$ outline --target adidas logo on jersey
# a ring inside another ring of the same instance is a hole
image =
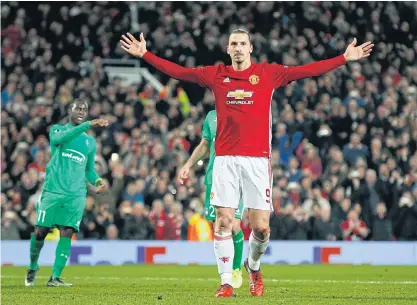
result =
[[[226,77],[223,82],[230,82],[230,81],[229,77]]]

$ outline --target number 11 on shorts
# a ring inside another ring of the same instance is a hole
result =
[[[44,210],[39,210],[38,221],[38,222],[42,222],[43,223],[45,219],[46,213],[46,211]]]

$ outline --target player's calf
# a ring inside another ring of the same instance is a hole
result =
[[[70,254],[71,244],[71,235],[75,232],[72,227],[60,226],[60,239],[57,246],[56,250],[55,259],[52,271],[52,275],[51,280],[58,279],[57,286],[65,286],[63,281],[60,278],[62,272],[65,267]]]
[[[262,274],[260,270],[260,258],[265,252],[267,248],[269,241],[269,228],[263,227],[258,227],[253,229],[251,235],[249,239],[249,256],[244,264],[249,276],[249,289],[253,297],[254,296],[262,296],[264,293],[264,286],[263,281]]]
[[[255,271],[260,269],[260,258],[265,252],[268,246],[269,242],[270,230],[269,225],[270,211],[258,210],[249,210],[249,217],[250,223],[252,230],[249,240],[249,252],[248,263],[250,268]]]
[[[270,233],[269,226],[269,220],[264,219],[266,214],[265,212],[264,215],[260,215],[254,223],[253,228],[249,240],[249,254],[248,258],[245,262],[245,268],[248,272],[249,278],[249,289],[252,296],[262,296],[264,293],[264,285],[261,271],[260,270],[260,261],[261,257],[265,252],[268,246]]]
[[[42,247],[43,249],[44,240],[50,229],[46,227],[36,226],[34,232],[31,236],[30,245],[30,265],[25,278],[25,286],[34,286],[37,272],[39,270],[38,261]]]
[[[221,277],[221,285],[232,285],[232,276],[234,253],[234,247],[232,237],[232,222],[234,213],[234,209],[230,208],[223,208],[217,207],[217,214],[215,223],[214,244],[214,250],[219,273]]]
[[[260,269],[260,258],[265,252],[268,246],[270,233],[269,227],[265,227],[259,228],[259,227],[253,229],[251,234],[249,238],[249,252],[248,263],[250,268],[255,271]]]
[[[233,288],[241,288],[243,281],[241,268],[242,262],[244,239],[243,233],[240,226],[240,219],[234,218],[233,222],[232,231],[232,237],[234,245],[234,257],[233,262],[232,285]],[[236,212],[234,216],[236,217]]]

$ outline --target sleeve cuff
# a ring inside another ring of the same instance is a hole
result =
[[[146,60],[147,62],[150,58],[150,56],[151,58],[153,54],[151,52],[147,51],[146,51],[144,55],[143,54],[142,59]]]
[[[95,186],[98,186],[98,183],[103,180],[101,179],[103,178],[97,178],[94,183]]]
[[[83,126],[83,129],[86,130],[90,129],[91,127],[90,121],[87,121],[83,123],[79,126]]]

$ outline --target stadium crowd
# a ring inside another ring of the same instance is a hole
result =
[[[340,55],[355,36],[361,42],[371,40],[375,45],[374,55],[359,63],[350,64],[322,76],[295,82],[274,92],[272,156],[274,183],[272,195],[274,208],[271,218],[271,239],[358,240],[417,240],[417,21],[417,2],[411,2],[204,2],[141,2],[138,11],[137,31],[143,32],[148,42],[148,49],[162,57],[188,67],[213,64],[220,61],[229,63],[225,49],[229,32],[239,26],[251,30],[254,49],[253,60],[295,65]],[[118,46],[121,33],[131,30],[133,22],[128,4],[120,2],[35,3],[31,2],[4,2],[1,6],[2,29],[1,76],[2,103],[1,122],[1,239],[29,239],[36,219],[35,206],[40,194],[49,154],[48,128],[51,124],[64,123],[68,104],[78,97],[89,100],[91,118],[105,117],[112,124],[107,128],[88,132],[97,138],[96,168],[110,186],[109,193],[96,194],[90,186],[85,214],[77,239],[174,239],[207,240],[211,238],[210,226],[203,219],[205,161],[198,164],[184,185],[179,184],[175,176],[201,138],[202,123],[207,112],[214,108],[214,98],[211,92],[195,85],[170,79],[143,63],[165,86],[163,92],[156,92],[147,82],[125,86],[121,79],[109,77],[103,67],[102,58],[129,58]],[[246,238],[250,232],[245,214],[242,224]]]

